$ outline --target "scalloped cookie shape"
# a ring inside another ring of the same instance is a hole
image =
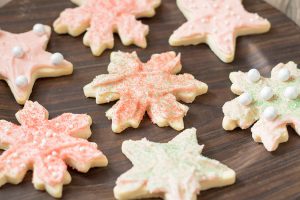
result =
[[[147,48],[146,36],[149,31],[149,27],[136,20],[136,18],[147,17],[151,17],[155,15],[155,8],[159,6],[162,0],[82,0],[71,0],[80,7],[74,8],[69,8],[63,11],[53,25],[56,33],[63,34],[67,33],[73,36],[77,36],[86,31],[83,40],[84,45],[90,46],[93,55],[100,56],[106,48],[112,49],[114,45],[113,33],[117,31],[123,44],[126,45],[134,44],[142,48]]]
[[[77,114],[65,113],[51,120],[48,120],[48,111],[36,102],[27,101],[23,109],[16,113],[16,119],[20,122],[21,126],[0,119],[0,148],[5,150],[0,157],[0,187],[6,183],[18,184],[22,181],[25,175],[28,170],[33,170],[33,183],[35,188],[39,190],[45,190],[54,197],[58,198],[62,196],[62,191],[63,185],[71,183],[71,177],[67,170],[67,164],[81,172],[86,172],[92,167],[97,167],[106,166],[108,162],[104,154],[97,149],[97,143],[92,143],[87,141],[91,134],[90,126],[92,122],[90,116],[83,114]]]
[[[207,92],[208,86],[204,83],[197,80],[190,74],[175,75],[181,71],[180,55],[176,56],[175,52],[168,52],[160,54],[154,54],[148,62],[144,63],[140,61],[136,53],[113,52],[111,55],[111,62],[108,67],[109,74],[98,75],[92,82],[84,87],[84,93],[86,97],[91,97],[96,98],[96,104],[103,104],[120,99],[113,107],[106,112],[106,116],[112,120],[112,130],[118,134],[129,127],[137,128],[143,118],[146,111],[153,123],[161,127],[170,126],[178,131],[184,128],[183,118],[188,111],[188,107],[178,102],[177,99],[187,103],[193,102],[197,95],[201,95]]]
[[[236,175],[234,171],[218,161],[207,158],[201,155],[202,150],[204,146],[198,144],[195,127],[184,131],[167,143],[157,143],[151,142],[146,139],[136,141],[128,140],[123,142],[122,147],[122,151],[125,155],[132,163],[133,167],[118,178],[114,190],[115,199],[135,199],[156,197],[160,197],[169,200],[195,200],[200,191],[209,189],[210,188],[226,186],[234,183]]]
[[[300,133],[300,101],[299,97],[300,75],[300,71],[294,62],[290,62],[286,64],[280,63],[272,69],[271,78],[267,78],[261,77],[259,72],[255,69],[253,69],[246,73],[240,72],[232,72],[229,77],[232,83],[231,90],[234,93],[240,96],[226,103],[223,107],[224,118],[223,121],[223,128],[226,130],[232,130],[238,127],[245,129],[254,124],[251,130],[254,141],[258,142],[262,142],[264,146],[268,151],[272,151],[276,150],[279,144],[287,141],[288,139],[287,125],[291,125],[297,133]]]
[[[261,18],[259,15],[247,12],[242,5],[242,0],[177,0],[177,5],[188,21],[176,30],[174,31],[169,40],[170,45],[175,46],[198,45],[196,44],[206,43],[211,49],[223,62],[228,63],[233,61],[235,53],[236,43],[236,39],[238,36],[263,33],[268,32],[271,26],[268,20]]]

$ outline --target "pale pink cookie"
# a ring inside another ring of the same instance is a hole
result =
[[[112,130],[118,134],[128,127],[133,127],[137,129],[146,111],[153,122],[161,127],[170,126],[178,131],[184,128],[183,118],[188,111],[188,107],[178,102],[177,99],[187,103],[193,102],[196,96],[206,93],[208,88],[206,84],[197,80],[190,74],[175,75],[181,70],[180,55],[176,56],[175,52],[170,52],[152,55],[151,59],[146,63],[141,62],[135,52],[132,53],[114,52],[111,55],[111,62],[108,67],[109,74],[98,75],[92,82],[84,87],[84,92],[86,97],[91,97],[96,98],[96,104],[103,104],[120,99],[113,107],[106,112],[106,116],[112,120]]]
[[[159,6],[162,0],[83,0],[70,0],[79,6],[78,8],[70,9],[70,8],[63,11],[53,25],[56,32],[60,34],[68,33],[73,36],[78,36],[87,30],[82,41],[86,46],[90,46],[93,55],[97,56],[101,55],[104,50],[108,48],[111,49],[114,45],[113,33],[117,31],[123,44],[126,45],[134,44],[140,47],[144,48],[147,46],[146,37],[149,31],[149,27],[136,20],[136,18],[147,17],[151,17],[155,15],[155,8]]]
[[[236,43],[236,39],[238,36],[268,32],[271,26],[268,20],[261,18],[259,15],[250,13],[245,10],[242,4],[242,0],[177,0],[177,5],[187,19],[188,21],[185,23],[172,34],[169,40],[170,45],[174,46],[189,45],[196,45],[202,43],[208,44],[211,49],[223,62],[228,63],[234,60]]]
[[[73,69],[73,65],[64,59],[62,54],[58,53],[53,54],[46,51],[45,50],[51,34],[51,28],[48,26],[40,24],[35,24],[32,30],[24,33],[16,34],[0,30],[0,79],[6,80],[16,100],[20,104],[24,104],[26,100],[28,100],[36,79],[44,77],[53,77],[72,74]]]
[[[234,171],[218,161],[207,158],[201,155],[202,150],[204,146],[198,144],[195,127],[184,131],[167,143],[155,143],[144,139],[137,141],[128,140],[122,143],[122,151],[132,163],[133,167],[118,178],[114,190],[115,199],[137,199],[155,197],[160,197],[169,200],[196,200],[200,191],[216,187],[220,187],[234,184],[236,175]]]
[[[51,195],[58,198],[62,196],[62,188],[64,184],[70,184],[71,177],[67,170],[67,164],[81,172],[86,172],[92,167],[106,166],[108,161],[103,153],[97,149],[97,144],[89,142],[86,139],[90,137],[91,133],[90,126],[92,122],[90,116],[83,114],[76,114],[66,113],[48,121],[48,111],[36,102],[27,101],[23,109],[16,113],[16,119],[20,122],[21,126],[0,119],[0,148],[6,150],[0,157],[0,187],[6,183],[18,184],[22,181],[25,175],[28,170],[33,170],[33,183],[36,189],[41,190],[45,190]]]
[[[231,87],[232,92],[240,96],[226,103],[223,107],[224,116],[223,123],[223,128],[226,130],[232,130],[238,127],[244,129],[249,128],[253,123],[254,125],[251,129],[253,139],[257,142],[262,142],[265,147],[268,151],[272,151],[276,150],[279,144],[287,141],[288,139],[287,125],[291,125],[299,135],[300,131],[300,100],[299,96],[300,80],[300,71],[294,62],[290,62],[285,64],[280,63],[272,69],[271,78],[267,78],[261,77],[259,72],[255,69],[250,70],[248,73],[238,72],[232,72],[230,75],[230,79],[233,83]]]

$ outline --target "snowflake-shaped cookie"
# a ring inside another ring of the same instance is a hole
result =
[[[231,88],[232,92],[240,96],[226,103],[223,107],[223,111],[225,116],[223,120],[223,128],[227,130],[232,130],[238,127],[245,129],[255,123],[251,129],[253,139],[257,142],[262,142],[268,151],[275,151],[280,143],[288,141],[287,125],[292,125],[296,132],[300,133],[300,99],[298,98],[299,94],[300,78],[300,71],[295,63],[290,62],[286,64],[279,64],[272,69],[271,78],[265,78],[261,77],[259,72],[255,69],[250,70],[248,73],[238,72],[234,72],[230,74],[230,79],[233,84]]]
[[[175,31],[171,36],[169,40],[170,45],[174,46],[189,45],[196,45],[202,43],[208,44],[211,49],[222,61],[227,63],[233,61],[235,52],[236,40],[237,36],[262,33],[267,32],[270,28],[270,23],[256,14],[249,13],[244,8],[242,4],[242,0],[177,0],[177,5],[187,19],[188,21]]]
[[[126,45],[134,44],[140,47],[144,48],[148,45],[145,38],[149,31],[149,27],[136,20],[136,18],[145,17],[152,17],[155,13],[154,9],[160,5],[161,0],[82,0],[70,0],[80,6],[77,8],[71,9],[67,9],[61,13],[60,17],[53,24],[55,31],[60,34],[68,33],[73,36],[78,36],[87,30],[87,31],[83,39],[83,43],[91,48],[93,55],[97,56],[101,55],[104,50],[108,48],[113,48],[114,42],[113,33],[117,31],[123,44]]]
[[[73,66],[70,62],[66,61],[60,53],[56,53],[52,54],[46,51],[45,50],[51,34],[51,27],[40,24],[36,24],[31,31],[19,34],[15,34],[1,30],[0,31],[0,50],[1,54],[0,59],[0,79],[6,80],[16,100],[20,104],[24,104],[26,100],[28,100],[32,90],[35,80],[42,77],[53,77],[71,74],[73,70]]]
[[[106,112],[106,116],[112,120],[112,130],[117,133],[121,132],[128,127],[132,127],[137,128],[146,111],[153,122],[161,127],[169,125],[176,130],[182,130],[184,127],[183,118],[186,114],[188,110],[187,106],[181,104],[176,100],[181,100],[187,103],[193,102],[196,96],[206,93],[208,88],[206,84],[199,81],[189,74],[175,75],[181,70],[180,55],[176,56],[175,52],[170,52],[159,54],[154,54],[147,63],[142,63],[135,52],[132,53],[114,52],[111,55],[111,62],[108,67],[109,74],[101,75],[97,76],[92,82],[84,87],[84,92],[86,97],[92,97],[96,98],[96,103],[101,104],[120,99],[113,107]]]
[[[87,115],[66,113],[51,120],[48,120],[48,113],[46,109],[36,102],[27,101],[23,109],[16,113],[16,117],[21,124],[20,126],[0,119],[0,148],[6,150],[0,157],[0,186],[7,183],[17,184],[21,182],[28,170],[33,170],[33,183],[36,189],[45,190],[51,195],[55,197],[61,197],[63,185],[70,183],[71,177],[67,170],[67,164],[81,172],[86,172],[92,167],[107,166],[107,159],[97,148],[97,144],[89,142],[86,139],[90,137],[91,133],[90,126],[92,122],[91,118]]]
[[[200,191],[215,187],[221,187],[235,183],[235,173],[234,171],[218,161],[207,158],[201,155],[203,145],[197,145],[196,129],[192,128],[184,131],[168,143],[157,143],[151,142],[146,139],[135,141],[130,140],[122,143],[122,152],[129,158],[133,165],[131,169],[119,177],[116,182],[116,186],[114,190],[115,199],[136,199],[154,197],[161,197],[167,200],[195,200]]]

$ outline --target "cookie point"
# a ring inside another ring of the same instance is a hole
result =
[[[51,63],[54,65],[59,65],[63,62],[64,58],[62,54],[60,53],[54,53],[51,57]]]

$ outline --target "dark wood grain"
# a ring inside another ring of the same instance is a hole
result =
[[[284,15],[267,4],[259,0],[244,0],[244,4],[248,11],[256,12],[270,20],[273,26],[270,32],[262,35],[242,37],[238,39],[236,57],[235,61],[230,64],[225,64],[219,61],[206,45],[173,48],[168,45],[168,39],[172,32],[186,20],[176,7],[174,0],[163,0],[163,4],[157,11],[157,15],[150,19],[143,19],[144,23],[149,24],[151,32],[148,37],[148,48],[144,50],[132,46],[124,48],[117,35],[114,50],[137,51],[142,60],[146,61],[152,54],[172,50],[182,53],[183,72],[192,73],[198,79],[205,82],[210,86],[208,94],[198,97],[194,103],[189,105],[190,109],[185,120],[185,128],[194,127],[198,128],[198,139],[200,144],[205,144],[204,155],[219,160],[237,171],[236,185],[201,192],[200,199],[300,199],[300,139],[294,131],[290,129],[290,138],[288,143],[282,144],[276,152],[272,153],[267,152],[262,145],[255,143],[251,137],[250,130],[236,130],[231,133],[224,131],[221,126],[223,115],[221,108],[224,102],[236,97],[230,92],[230,82],[227,75],[232,71],[239,70],[246,71],[253,67],[257,68],[265,75],[269,76],[271,68],[279,62],[286,62],[292,60],[300,64],[300,29]],[[129,129],[119,135],[113,133],[110,128],[111,123],[103,114],[114,104],[96,105],[94,99],[86,99],[83,94],[82,87],[93,79],[96,75],[107,72],[110,51],[106,51],[101,57],[93,57],[89,49],[83,46],[81,37],[74,38],[67,35],[61,36],[53,33],[48,48],[49,52],[62,52],[74,65],[74,74],[70,76],[41,79],[37,81],[30,99],[38,101],[48,109],[52,118],[65,112],[80,113],[87,113],[92,116],[94,123],[92,127],[93,134],[90,140],[96,142],[107,156],[109,160],[108,168],[95,168],[84,174],[71,170],[72,183],[64,187],[63,199],[70,199],[75,200],[114,199],[112,190],[119,175],[131,167],[130,162],[122,155],[120,147],[122,142],[127,139],[139,139],[146,137],[152,141],[166,142],[179,133],[169,128],[160,128],[152,124],[146,116],[138,129]],[[0,28],[14,32],[23,32],[31,29],[33,24],[38,23],[51,24],[63,9],[75,6],[68,0],[15,0],[0,9]],[[0,188],[0,200],[29,200],[52,199],[47,193],[34,190],[31,180],[32,173],[28,173],[23,182],[17,186],[8,184]],[[6,83],[2,81],[0,85],[0,119],[16,122],[14,115],[21,107],[15,101]]]

